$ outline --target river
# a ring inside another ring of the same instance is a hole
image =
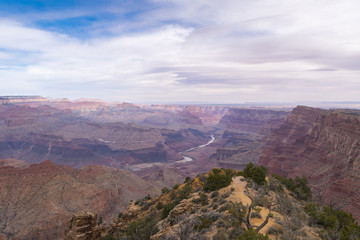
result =
[[[173,162],[176,164],[179,163],[179,164],[193,161],[194,159],[186,155],[187,152],[190,152],[196,149],[205,147],[211,144],[215,141],[215,139],[214,135],[211,135],[211,139],[205,144],[190,148],[180,153],[183,157],[183,159],[178,161]],[[138,171],[145,168],[149,168],[153,166],[165,166],[163,165],[168,164],[170,163],[159,162],[156,162],[152,163],[145,163],[132,165],[128,165],[123,168],[133,171]]]
[[[211,139],[205,144],[190,148],[191,149],[186,150],[183,152],[180,153],[183,155],[183,159],[175,162],[176,163],[183,163],[192,161],[195,160],[190,157],[185,155],[185,153],[190,152],[196,149],[205,147],[211,144],[215,141],[215,139],[214,135],[211,135]]]

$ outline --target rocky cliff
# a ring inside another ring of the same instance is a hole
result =
[[[75,213],[70,220],[68,225],[65,230],[65,240],[99,240],[101,239],[100,235],[100,231],[97,220],[97,216],[96,213],[89,211],[82,211]]]
[[[358,221],[360,221],[360,192],[358,186],[360,186],[360,111],[344,110],[324,110],[305,107],[300,106],[294,109],[286,121],[279,129],[274,132],[260,158],[259,163],[269,167],[270,171],[290,176],[304,176],[308,177],[316,195],[320,197],[327,203],[334,204],[351,212]]]
[[[105,220],[110,219],[118,215],[118,212],[126,206],[130,200],[142,197],[150,193],[152,194],[160,192],[160,188],[153,186],[149,181],[145,181],[139,177],[128,171],[99,166],[89,166],[85,167],[80,170],[68,167],[64,167],[56,165],[49,161],[33,165],[27,168],[17,168],[10,166],[0,167],[0,233],[4,234],[9,239],[35,239],[39,240],[52,239],[62,239],[64,236],[64,228],[68,220],[73,213],[85,209],[94,211]]]

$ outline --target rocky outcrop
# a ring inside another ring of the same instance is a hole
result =
[[[152,185],[149,181],[145,181],[129,171],[99,166],[89,166],[85,167],[80,170],[68,167],[59,166],[49,161],[38,164],[36,164],[24,169],[11,167],[11,166],[0,167],[0,232],[13,239],[36,239],[40,240],[53,239],[62,239],[64,236],[64,231],[65,225],[72,214],[83,209],[87,209],[95,212],[106,221],[116,216],[121,210],[125,208],[130,200],[141,198],[148,194],[152,194],[160,192],[160,188]]]
[[[320,196],[327,203],[331,203],[350,211],[356,219],[360,222],[360,212],[359,207],[360,197],[360,192],[358,187],[360,184],[360,111],[344,110],[325,110],[303,107],[297,107],[290,115],[286,123],[276,130],[271,138],[267,143],[267,147],[262,153],[259,163],[268,166],[270,171],[290,176],[304,176],[308,177],[314,191],[314,195]]]
[[[81,211],[76,213],[75,213],[70,220],[68,225],[66,229],[65,230],[65,236],[64,240],[99,240],[101,239],[99,226],[97,224],[97,217],[96,213],[89,211]]]

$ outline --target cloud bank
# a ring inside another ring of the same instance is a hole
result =
[[[360,89],[360,31],[358,27],[360,2],[349,0],[340,1],[322,0],[296,0],[292,1],[254,0],[192,0],[155,0],[143,2],[141,6],[130,6],[115,2],[100,7],[64,9],[62,17],[53,10],[33,10],[26,14],[8,13],[5,18],[0,19],[0,95],[23,94],[37,94],[45,96],[78,98],[82,97],[134,102],[197,102],[220,103],[310,101],[358,101]],[[73,23],[64,25],[65,20],[77,21],[81,18],[90,19],[92,15],[96,19],[75,28]]]

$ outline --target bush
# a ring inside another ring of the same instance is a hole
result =
[[[111,235],[109,234],[104,237],[100,239],[102,240],[117,240]]]
[[[152,199],[150,195],[151,194],[146,195],[144,198],[145,200],[149,200]]]
[[[233,176],[224,174],[218,169],[213,169],[213,173],[210,174],[207,179],[204,185],[204,190],[207,191],[213,191],[218,190],[225,187],[229,186],[232,181],[232,177]]]
[[[298,177],[298,175],[295,179],[283,177],[277,174],[273,174],[273,177],[278,180],[283,184],[293,193],[295,198],[299,200],[310,200],[312,196],[310,187],[308,185],[308,180],[304,177]]]
[[[212,198],[216,198],[215,197],[219,196],[219,192],[217,191],[216,191],[212,192],[213,193],[209,196]]]
[[[162,188],[161,192],[162,190],[162,194],[165,194],[169,192],[170,191],[167,187],[163,187],[165,188]]]
[[[195,198],[191,201],[194,203],[203,205],[207,205],[209,203],[207,195],[204,193],[200,193],[199,198]]]
[[[251,214],[251,218],[257,218],[262,219],[262,217],[260,213],[258,212],[252,212]]]
[[[223,230],[219,230],[212,238],[214,240],[229,240],[228,236],[227,238],[226,230],[222,229]]]
[[[251,162],[249,163],[248,163],[243,172],[243,176],[246,178],[250,178],[256,183],[259,185],[264,185],[266,182],[266,177],[268,170],[264,166],[254,167],[253,163]]]
[[[228,198],[229,196],[230,198],[231,192],[227,192],[223,194],[222,197],[224,199]]]
[[[201,224],[198,226],[196,226],[197,230],[200,231],[203,229],[208,228],[212,226],[213,220],[210,218],[204,218],[201,220]]]
[[[175,190],[179,188],[179,184],[175,184],[174,186],[173,184],[173,190]]]
[[[192,182],[192,178],[190,177],[186,177],[185,181],[184,182],[184,183],[189,184]]]
[[[282,234],[284,232],[282,228],[273,226],[272,226],[268,228],[267,233],[267,234],[278,235]]]
[[[180,202],[174,201],[170,203],[164,205],[162,215],[162,219],[164,219],[168,216],[170,211],[176,207],[179,203]]]
[[[265,236],[256,232],[255,230],[251,229],[250,230],[243,232],[245,233],[240,234],[239,238],[237,239],[242,240],[269,240],[268,236]]]
[[[269,189],[277,193],[283,193],[284,191],[284,189],[282,185],[277,179],[271,178],[269,180]]]
[[[360,228],[350,213],[347,213],[342,210],[338,210],[334,209],[329,206],[321,207],[314,203],[309,203],[305,206],[305,210],[309,215],[312,219],[313,222],[319,225],[323,226],[328,233],[335,232],[333,231],[340,233],[340,240],[351,239],[360,239]]]
[[[223,212],[227,210],[228,210],[228,206],[226,205],[221,206],[218,210],[219,212]]]
[[[276,197],[277,199],[278,207],[281,213],[286,214],[284,215],[290,216],[294,209],[294,207],[291,199],[289,198],[285,195],[281,195]]]
[[[161,202],[159,202],[156,207],[159,211],[160,210],[164,208],[164,204]]]
[[[151,236],[157,232],[158,230],[155,225],[156,225],[156,221],[149,217],[147,218],[141,219],[137,221],[131,223],[128,228],[126,234],[130,239],[131,240],[143,239],[144,240],[149,240]]]

